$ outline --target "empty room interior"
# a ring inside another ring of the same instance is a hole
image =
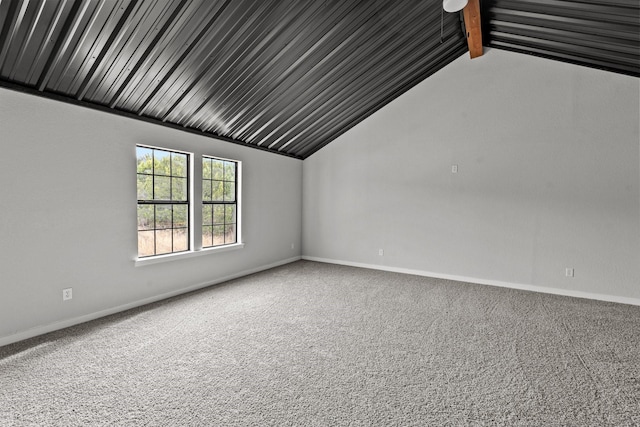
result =
[[[514,0],[290,1],[214,0],[0,0],[0,425],[389,426],[640,426],[640,5],[637,0],[550,1]]]

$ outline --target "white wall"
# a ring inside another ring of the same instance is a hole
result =
[[[126,118],[7,90],[0,88],[0,198],[2,205],[0,217],[0,345],[171,294],[300,257],[301,239],[301,193],[302,161]],[[235,159],[243,162],[243,249],[162,263],[135,267],[133,261],[137,254],[135,144],[146,144]],[[73,300],[62,302],[62,288],[73,287]]]
[[[640,293],[640,144],[639,127],[640,79],[504,51],[492,50],[472,62],[466,54],[304,161],[303,208],[303,253],[305,257],[448,277],[467,278],[482,283],[496,283],[568,294],[639,303]],[[575,268],[575,278],[565,278],[565,267]],[[451,174],[451,165],[458,164],[460,173]],[[378,248],[384,248],[384,256],[378,256]]]

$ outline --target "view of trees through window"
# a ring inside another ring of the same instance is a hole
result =
[[[202,228],[202,247],[211,247],[237,243],[237,232],[236,228],[237,220],[237,162],[208,157],[203,157],[202,162],[203,171],[202,184],[203,188],[202,195],[202,213],[203,221]]]
[[[143,257],[189,250],[189,219],[188,181],[189,159],[187,154],[152,148],[137,146],[137,199],[138,256]]]

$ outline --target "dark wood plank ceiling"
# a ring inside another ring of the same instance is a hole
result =
[[[519,52],[629,75],[640,77],[640,0],[588,0],[576,1],[554,0],[483,0],[482,5],[483,42],[487,46]]]
[[[189,131],[294,157],[304,159],[424,79],[468,51],[459,15],[443,13],[440,0],[304,0],[0,0],[0,85]],[[640,2],[636,0],[481,0],[483,45],[560,60],[640,77]],[[441,40],[441,16],[444,20]]]
[[[419,82],[466,52],[466,45],[458,14],[444,14],[444,36],[441,42],[441,2],[418,0],[307,1],[263,0],[171,0],[161,1],[105,0],[50,1],[42,0],[0,0],[0,80],[7,86],[118,112],[291,156],[305,158]]]

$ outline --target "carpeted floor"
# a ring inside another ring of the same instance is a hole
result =
[[[0,348],[0,425],[7,426],[402,426],[640,426],[640,307],[549,295],[356,268],[301,261],[210,288]]]

